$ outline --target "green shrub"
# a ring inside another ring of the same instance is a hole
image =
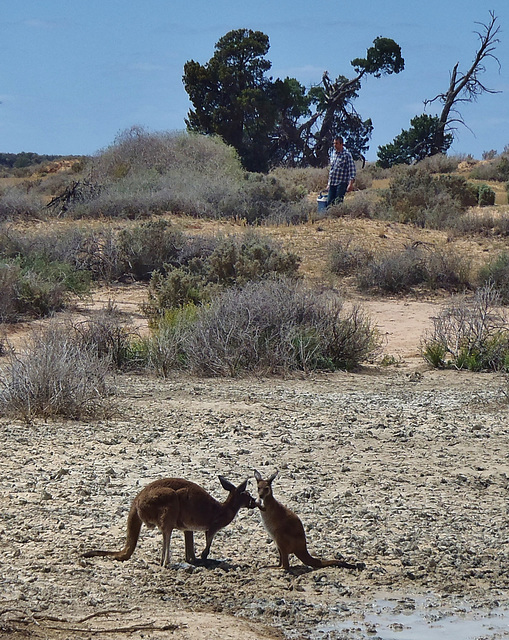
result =
[[[208,299],[208,289],[207,284],[201,275],[194,274],[183,268],[177,268],[171,269],[167,264],[165,276],[159,271],[153,271],[147,295],[147,302],[141,307],[150,322],[156,322],[170,310],[192,304],[198,304]]]
[[[193,304],[188,304],[178,308],[167,309],[164,314],[151,324],[152,332],[150,336],[143,341],[145,349],[147,364],[159,374],[165,377],[173,370],[185,369],[187,365],[186,345],[188,336],[199,313],[199,308]]]
[[[488,186],[483,184],[484,185],[479,185],[477,192],[478,194],[478,204],[480,207],[487,206],[491,206],[495,204],[495,200],[496,196],[495,191]]]
[[[433,319],[433,329],[424,335],[421,344],[421,351],[425,360],[434,367],[465,369],[474,371],[491,370],[507,370],[509,362],[509,329],[505,315],[499,308],[500,300],[497,292],[492,284],[477,290],[472,302],[462,297],[456,300]]]
[[[268,237],[253,231],[248,231],[242,236],[230,236],[221,240],[206,261],[207,280],[226,286],[234,284],[242,285],[252,280],[257,280],[274,276],[281,276],[296,277],[300,262],[300,258],[295,254],[283,250],[279,244]]]
[[[451,175],[437,177],[418,167],[400,168],[392,180],[388,190],[383,194],[376,210],[376,215],[381,218],[393,219],[403,223],[411,223],[421,227],[442,228],[451,224],[461,213],[466,207],[477,205],[477,195],[475,189],[460,177]]]
[[[104,224],[98,229],[88,229],[77,226],[68,226],[58,229],[41,227],[31,231],[21,231],[11,228],[0,228],[0,256],[7,260],[18,258],[26,264],[42,260],[48,263],[57,263],[66,265],[74,271],[79,273],[85,284],[89,280],[105,280],[109,282],[121,276],[121,266],[119,266],[117,252],[118,248],[117,237],[110,226]]]
[[[500,301],[504,304],[509,304],[509,253],[503,252],[497,256],[481,268],[479,272],[479,280],[482,286],[487,286],[491,284],[496,290],[500,297]]]
[[[192,247],[187,247],[179,261],[181,267],[164,266],[164,271],[154,271],[150,282],[147,303],[143,309],[147,316],[153,320],[163,315],[167,309],[184,306],[190,303],[198,304],[209,301],[213,294],[228,286],[240,286],[250,281],[282,276],[297,277],[300,260],[295,254],[283,250],[277,243],[255,231],[249,231],[241,236],[231,236],[216,239],[215,244],[207,243],[201,256],[195,254]]]
[[[88,293],[90,284],[90,278],[88,272],[79,272],[67,264],[47,260],[40,256],[31,256],[30,259],[23,259],[5,260],[0,263],[0,319],[4,321],[16,322],[25,317],[40,317],[48,315],[63,308],[68,300],[70,294],[81,295]]]

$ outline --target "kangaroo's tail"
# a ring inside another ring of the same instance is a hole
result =
[[[87,558],[100,556],[103,557],[108,556],[120,561],[128,560],[132,555],[136,547],[142,524],[136,507],[133,503],[128,516],[127,525],[127,537],[125,545],[123,549],[119,551],[95,550],[91,550],[83,554],[83,557]]]

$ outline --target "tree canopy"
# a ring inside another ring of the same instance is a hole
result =
[[[410,122],[410,129],[402,131],[391,143],[379,147],[377,164],[382,167],[387,168],[397,164],[412,164],[436,153],[437,143],[437,134],[440,124],[438,116],[422,115],[414,117]],[[453,136],[450,132],[443,135],[443,142],[438,152],[445,154],[453,142]]]
[[[356,74],[352,79],[340,75],[333,81],[325,71],[319,84],[308,89],[294,78],[274,79],[266,75],[272,64],[265,57],[269,49],[269,38],[263,32],[246,29],[229,31],[217,42],[212,58],[204,66],[192,60],[185,63],[183,81],[193,107],[189,110],[186,125],[190,131],[218,135],[237,150],[246,169],[262,172],[279,163],[294,166],[324,166],[328,161],[328,152],[335,134],[342,135],[354,156],[360,157],[367,150],[373,126],[370,119],[363,120],[353,107],[365,75],[382,76],[403,71],[404,63],[399,45],[389,38],[378,37],[367,51],[365,58],[356,58],[351,63]]]

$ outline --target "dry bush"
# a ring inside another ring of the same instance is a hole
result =
[[[375,205],[372,196],[362,192],[355,192],[352,197],[348,197],[341,203],[335,205],[331,205],[327,210],[327,215],[331,217],[348,217],[353,219],[360,218],[365,218],[369,219],[373,218],[375,210]]]
[[[33,329],[20,354],[11,349],[7,353],[7,364],[2,374],[0,397],[0,406],[3,414],[19,417],[29,421],[36,417],[47,418],[63,417],[80,419],[103,416],[111,410],[110,390],[106,382],[108,367],[107,362],[97,356],[92,348],[80,344],[73,329],[66,325],[51,322],[48,327]]]
[[[108,303],[108,305],[87,319],[73,325],[73,330],[80,345],[95,354],[100,360],[104,360],[118,370],[129,370],[143,368],[146,364],[146,358],[139,333],[134,329],[130,320],[126,320],[125,316],[119,312],[115,305]]]
[[[492,160],[478,163],[472,170],[470,174],[471,177],[478,180],[482,180],[504,182],[509,180],[509,153],[505,152],[498,156]]]
[[[14,220],[39,218],[43,205],[41,198],[32,191],[17,187],[11,187],[0,195],[0,220]]]
[[[64,264],[81,273],[87,272],[95,280],[103,280],[110,281],[120,276],[117,251],[117,242],[112,229],[107,223],[96,229],[74,225],[56,228],[50,226],[38,227],[34,230],[20,230],[3,226],[0,230],[0,255],[7,259],[18,257],[29,263],[42,258],[48,262],[54,262]]]
[[[457,170],[460,160],[459,156],[449,156],[445,154],[435,154],[435,155],[425,158],[418,163],[419,168],[423,169],[431,173],[439,173],[443,174],[447,173],[451,173]]]
[[[493,285],[488,285],[477,290],[472,301],[463,296],[457,297],[433,320],[433,329],[425,333],[421,342],[421,349],[424,359],[434,367],[445,368],[469,369],[473,371],[492,370],[509,370],[509,329],[505,312],[500,306],[500,297]]]
[[[217,376],[234,376],[244,372],[277,372],[320,369],[352,369],[373,355],[379,347],[377,334],[364,314],[357,308],[348,313],[344,311],[341,299],[332,293],[316,293],[295,282],[286,280],[274,280],[248,284],[242,290],[230,289],[214,300],[210,306],[201,310],[188,335],[185,347],[187,366],[195,374]]]
[[[311,167],[305,168],[295,168],[279,167],[272,170],[270,175],[276,176],[288,189],[300,189],[300,193],[318,192],[326,187],[328,179],[328,168],[315,168]]]
[[[8,263],[0,264],[0,322],[15,322],[18,318],[19,314],[17,288],[20,277],[20,269],[19,265]]]
[[[424,285],[433,290],[444,289],[452,292],[473,287],[470,262],[466,257],[459,255],[453,250],[420,243],[416,243],[399,250],[389,251],[365,264],[359,273],[357,278],[358,286],[364,290],[373,289],[389,293],[405,293],[416,287]]]
[[[283,182],[274,175],[248,174],[243,171],[235,151],[217,138],[192,134],[148,133],[137,126],[120,135],[112,146],[101,153],[93,162],[90,169],[91,183],[100,186],[83,202],[72,203],[66,215],[76,217],[117,217],[135,219],[168,211],[200,217],[242,219],[253,225],[274,215],[280,220],[295,221],[307,220],[308,211],[301,201],[306,191],[290,182]]]
[[[122,274],[128,274],[137,280],[149,280],[154,270],[162,268],[165,263],[175,263],[185,243],[184,235],[173,227],[167,220],[154,220],[131,227],[127,227],[121,230],[117,239],[117,254]]]
[[[354,244],[351,238],[341,238],[331,243],[328,254],[329,256],[328,268],[332,273],[342,276],[356,274],[364,268],[367,264],[373,260],[373,253],[370,251],[358,245]]]

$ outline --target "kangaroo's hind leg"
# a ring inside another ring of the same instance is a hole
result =
[[[194,536],[193,531],[184,531],[185,545],[185,556],[186,562],[192,564],[196,562],[196,559],[194,543]]]
[[[166,528],[162,531],[163,537],[163,541],[161,561],[161,566],[164,567],[168,566],[170,562],[170,549],[171,539],[173,528]]]

